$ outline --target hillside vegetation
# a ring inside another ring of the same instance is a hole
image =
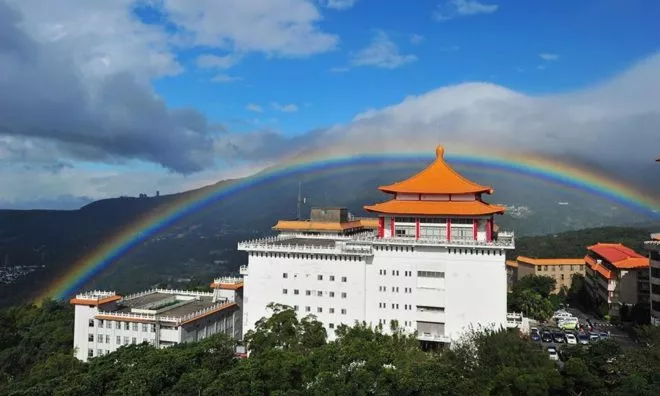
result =
[[[567,348],[564,354],[565,364],[561,369],[549,360],[542,348],[510,331],[472,333],[455,348],[438,353],[422,351],[414,338],[397,332],[385,336],[380,330],[358,325],[338,328],[336,342],[328,342],[324,327],[312,317],[298,318],[293,310],[276,305],[273,317],[259,322],[257,329],[246,337],[252,355],[247,359],[234,358],[234,342],[222,335],[213,336],[203,341],[159,350],[146,344],[125,346],[113,353],[81,363],[72,356],[73,310],[62,304],[47,302],[42,308],[22,306],[0,312],[0,330],[2,346],[0,353],[0,394],[17,396],[78,395],[404,395],[660,395],[660,329],[640,328],[640,347],[622,352],[616,343],[605,341],[590,345],[589,349],[578,347]]]

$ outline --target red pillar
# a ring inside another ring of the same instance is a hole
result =
[[[451,239],[451,219],[449,218],[447,218],[447,241],[450,241]]]
[[[487,220],[486,233],[487,231],[487,240],[488,242],[492,241],[492,235],[493,221],[492,217]]]
[[[420,219],[418,218],[416,218],[416,239],[419,239],[420,237]]]
[[[473,219],[473,236],[474,240],[477,240],[478,234],[478,221],[477,219]]]
[[[379,218],[378,231],[378,236],[379,238],[383,238],[384,236],[384,216],[380,216]]]
[[[393,215],[390,219],[391,227],[391,237],[395,237],[395,218]]]

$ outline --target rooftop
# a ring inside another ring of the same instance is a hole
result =
[[[381,213],[405,215],[430,215],[479,216],[500,213],[504,213],[505,208],[500,206],[487,204],[481,201],[421,201],[399,200],[392,200],[385,202],[363,207],[368,211]]]
[[[344,222],[318,221],[304,220],[279,220],[277,224],[273,228],[274,230],[283,231],[295,230],[298,231],[345,231],[347,230],[364,228],[364,224],[361,220],[357,220]]]
[[[518,256],[516,260],[520,263],[520,262],[529,264],[537,266],[540,265],[584,265],[585,263],[584,258],[533,258],[525,256]]]
[[[483,186],[466,179],[449,166],[444,159],[444,149],[441,145],[436,147],[436,160],[423,170],[417,174],[405,180],[390,185],[378,187],[382,191],[388,193],[436,194],[458,194],[481,193],[492,193],[492,188],[488,186]]]
[[[646,268],[649,266],[649,261],[648,257],[643,256],[630,248],[619,243],[598,243],[588,247],[588,250],[595,253],[612,264],[612,265],[618,269],[623,269]]]

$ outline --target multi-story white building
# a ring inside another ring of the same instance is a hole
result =
[[[650,305],[651,323],[655,325],[660,325],[660,233],[650,235],[652,239],[644,244],[649,252],[650,264],[649,268],[650,290]]]
[[[242,294],[243,284],[241,278],[218,278],[212,284],[214,292],[203,292],[155,289],[123,297],[113,292],[96,291],[79,294],[69,302],[75,306],[74,344],[75,356],[83,361],[115,351],[121,346],[146,342],[161,348],[184,342],[198,341],[216,333],[226,333],[238,339],[242,337]]]
[[[243,320],[244,333],[254,328],[257,321],[270,314],[266,306],[272,302],[292,306],[301,316],[312,314],[325,325],[331,340],[338,325],[365,322],[372,325],[383,324],[387,330],[394,319],[405,331],[416,332],[419,340],[447,343],[457,339],[471,326],[506,326],[507,277],[505,267],[505,250],[514,248],[514,233],[497,232],[492,216],[504,213],[504,207],[484,203],[482,195],[492,193],[491,187],[479,185],[466,179],[453,170],[443,159],[443,147],[438,147],[436,160],[420,173],[402,181],[379,189],[394,196],[390,201],[364,207],[368,211],[379,214],[377,219],[350,220],[345,209],[313,209],[310,221],[281,221],[273,228],[281,233],[275,237],[239,243],[238,249],[249,252],[248,265],[240,268],[244,278],[245,307]]]

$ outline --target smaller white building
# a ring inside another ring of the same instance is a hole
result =
[[[74,345],[75,356],[82,361],[112,352],[124,345],[146,343],[162,348],[184,342],[198,341],[217,333],[225,333],[239,340],[242,334],[242,296],[243,284],[241,278],[218,278],[212,284],[214,292],[205,292],[159,289],[155,289],[123,297],[113,292],[101,291],[93,291],[79,294],[69,302],[75,306]]]
[[[645,243],[646,247],[649,252],[650,265],[649,267],[650,291],[650,307],[651,323],[656,326],[660,326],[660,233],[651,235],[651,240]]]

